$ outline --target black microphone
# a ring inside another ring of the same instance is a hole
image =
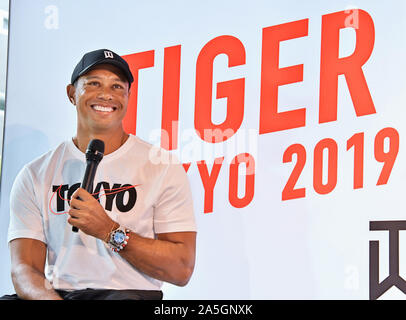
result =
[[[86,159],[87,165],[85,171],[84,177],[82,182],[81,187],[90,193],[92,193],[94,179],[98,164],[99,164],[103,157],[104,151],[105,146],[103,140],[94,139],[89,142],[86,152]],[[78,228],[73,225],[72,230],[74,232],[78,232]]]

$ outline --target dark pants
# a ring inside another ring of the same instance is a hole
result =
[[[164,297],[162,291],[148,290],[122,290],[100,289],[91,289],[86,289],[70,291],[61,290],[57,289],[56,292],[65,300],[160,300]],[[15,294],[11,295],[7,295],[0,297],[0,300],[22,300]]]

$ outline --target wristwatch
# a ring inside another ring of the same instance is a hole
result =
[[[110,234],[108,243],[113,252],[118,252],[123,249],[124,249],[128,242],[130,233],[130,230],[129,230],[121,226],[116,229],[110,232]]]

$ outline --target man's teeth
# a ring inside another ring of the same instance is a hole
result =
[[[111,112],[115,110],[114,109],[113,107],[106,107],[98,105],[94,105],[91,107],[97,111],[107,112]]]

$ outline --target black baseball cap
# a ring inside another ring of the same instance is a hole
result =
[[[91,70],[94,66],[102,64],[111,64],[119,68],[123,72],[129,83],[129,88],[134,79],[131,72],[127,62],[120,56],[112,51],[107,49],[100,49],[98,50],[92,51],[85,54],[84,55],[76,66],[72,74],[71,79],[71,85],[81,76]]]

